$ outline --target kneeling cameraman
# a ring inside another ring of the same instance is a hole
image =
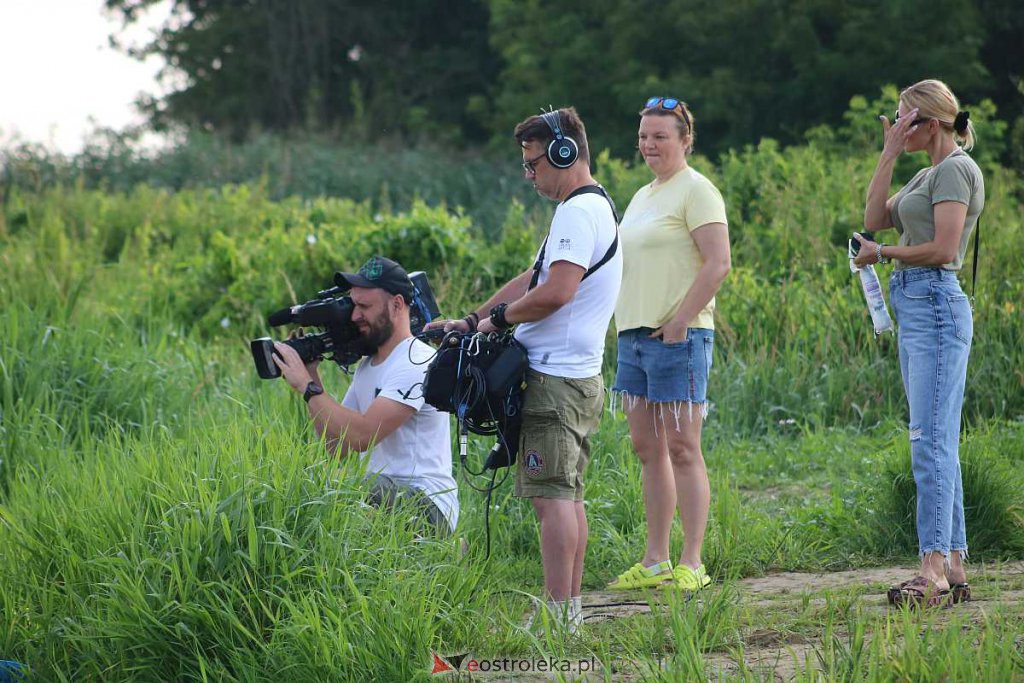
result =
[[[421,389],[428,362],[435,350],[411,335],[409,307],[415,290],[405,270],[397,262],[375,255],[356,273],[339,274],[350,286],[354,309],[351,317],[372,354],[361,360],[341,404],[325,392],[317,370],[318,361],[305,365],[294,348],[282,343],[274,344],[279,358],[274,358],[288,384],[305,398],[317,434],[326,434],[329,447],[343,457],[353,452],[369,454],[370,503],[389,508],[400,495],[416,496],[427,521],[443,532],[454,531],[459,512],[456,484],[452,476],[451,446],[448,416],[424,402]]]

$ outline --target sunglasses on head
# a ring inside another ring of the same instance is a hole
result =
[[[685,109],[686,103],[677,98],[655,96],[650,98],[645,102],[644,109],[647,109],[660,106],[661,109],[675,113],[681,117],[688,128],[691,126]]]
[[[918,117],[911,122],[911,127],[916,126],[931,120],[931,117]],[[896,110],[894,118],[894,123],[900,119],[900,114],[898,110]]]

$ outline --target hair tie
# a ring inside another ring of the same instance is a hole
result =
[[[953,124],[953,128],[956,133],[963,135],[967,131],[970,114],[969,111],[960,111],[956,116]]]

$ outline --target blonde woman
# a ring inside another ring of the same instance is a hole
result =
[[[687,164],[694,142],[694,119],[686,104],[677,98],[650,97],[641,112],[637,146],[655,179],[635,194],[623,217],[620,230],[623,253],[623,280],[614,318],[618,332],[618,364],[614,390],[621,395],[635,451],[641,462],[643,494],[647,518],[647,545],[644,557],[608,585],[613,591],[674,585],[693,592],[711,583],[700,557],[710,502],[710,489],[701,447],[701,426],[707,414],[707,387],[714,337],[714,296],[732,266],[724,200],[711,182]],[[669,536],[677,505],[686,540],[675,567],[669,559]]]
[[[961,411],[973,331],[972,308],[958,281],[957,271],[961,268],[969,237],[984,206],[984,181],[979,167],[967,153],[974,143],[974,127],[947,85],[938,80],[924,80],[902,90],[893,125],[883,115],[884,145],[868,190],[864,223],[869,231],[896,227],[900,237],[896,246],[862,239],[856,265],[893,261],[895,269],[890,281],[890,297],[897,321],[900,365],[909,407],[909,435],[913,472],[917,488],[917,527],[921,565],[917,576],[890,589],[889,602],[919,605],[938,605],[970,599],[970,591],[962,561],[968,555],[960,465],[958,455]],[[925,151],[930,162],[893,196],[888,197],[894,166],[900,154]]]

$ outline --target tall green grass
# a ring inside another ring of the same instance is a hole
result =
[[[483,559],[483,499],[463,485],[460,534],[470,541],[470,553],[461,558],[453,541],[418,540],[407,516],[378,514],[361,503],[358,467],[330,462],[309,427],[302,407],[281,383],[260,382],[232,346],[210,343],[168,327],[131,335],[121,321],[78,312],[76,334],[46,336],[43,314],[21,307],[4,310],[5,329],[20,330],[6,340],[3,355],[4,492],[0,501],[0,653],[30,663],[42,680],[268,680],[290,675],[300,680],[424,680],[430,651],[571,658],[593,654],[610,667],[620,660],[661,661],[667,668],[646,670],[653,681],[715,674],[708,657],[741,646],[742,605],[728,587],[735,579],[777,569],[837,567],[912,554],[914,549],[870,544],[875,521],[856,515],[888,499],[883,466],[890,458],[894,424],[875,434],[846,429],[738,439],[718,430],[706,443],[714,497],[704,560],[726,587],[700,602],[671,602],[647,619],[594,627],[583,641],[564,643],[550,636],[538,640],[520,628],[531,603],[523,594],[540,592],[539,546],[531,510],[503,487],[493,501],[493,555]],[[643,552],[644,532],[638,462],[630,450],[623,416],[609,412],[595,441],[588,496],[592,540],[585,585],[598,589]],[[976,440],[969,456],[1004,462],[1020,436],[1017,425],[1006,425]],[[975,490],[968,477],[968,498],[1010,510],[1020,500]],[[842,482],[858,482],[846,516],[836,525]],[[988,555],[1014,555],[1020,530],[996,541]],[[857,655],[875,664],[891,658],[896,639],[888,648]],[[837,672],[844,654],[834,643],[822,655]],[[1002,653],[988,668],[1001,672],[1008,661]],[[1003,467],[1007,478],[1020,482],[1016,471]],[[488,446],[476,441],[475,458]]]

